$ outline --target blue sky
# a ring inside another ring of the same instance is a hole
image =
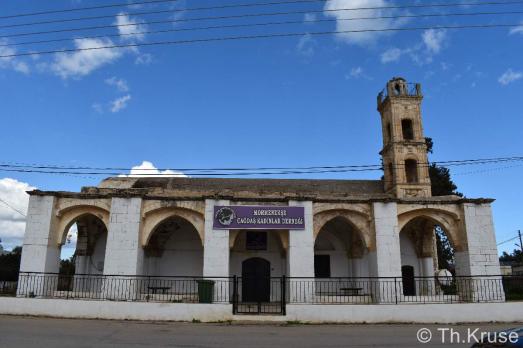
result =
[[[376,96],[390,78],[397,75],[421,84],[425,95],[423,110],[425,134],[436,142],[431,160],[451,160],[523,155],[523,112],[520,104],[523,90],[523,27],[484,30],[435,30],[319,36],[305,35],[288,38],[146,47],[0,59],[1,161],[71,165],[132,167],[148,160],[158,167],[293,166],[356,164],[378,164],[381,145],[380,117],[376,110]],[[289,20],[308,22],[289,26],[167,33],[160,35],[126,35],[122,28],[18,38],[0,39],[4,44],[41,39],[69,38],[78,35],[114,35],[109,37],[81,41],[0,48],[1,55],[31,51],[114,44],[258,34],[466,24],[523,23],[523,14],[467,18],[395,19],[368,21],[339,21],[339,18],[427,13],[498,11],[523,11],[523,5],[332,12],[312,12],[330,9],[392,5],[400,1],[372,0],[336,0],[324,3],[281,5],[276,7],[180,12],[166,14],[133,16],[132,12],[171,9],[174,4],[109,9],[67,14],[0,20],[3,25],[41,20],[94,15],[120,15],[120,23],[137,23],[145,21],[280,11],[311,11],[300,15],[234,20],[181,22],[174,25],[177,29],[197,26]],[[492,197],[497,199],[493,206],[498,242],[513,237],[521,228],[521,166],[514,163],[451,169],[459,189],[469,197]],[[30,186],[45,190],[79,190],[81,186],[95,185],[102,179],[0,172],[2,197],[25,212],[27,201],[21,192]],[[3,4],[2,15],[70,7],[100,5],[102,1],[41,1],[20,0]],[[24,219],[3,206],[0,211],[0,236],[7,247],[20,243]],[[0,36],[24,32],[116,23],[115,18],[0,30]],[[382,173],[298,175],[303,178],[377,179]],[[179,1],[175,9],[232,4],[231,0]],[[173,24],[151,25],[140,24],[135,31],[173,29]],[[319,19],[337,19],[333,22],[309,23]],[[507,243],[500,250],[513,249],[513,243]]]

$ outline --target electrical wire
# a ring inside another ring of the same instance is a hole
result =
[[[4,204],[6,206],[12,210],[16,212],[25,218],[26,217],[27,217],[26,215],[19,210],[14,207],[4,200],[5,199],[0,198],[0,202]]]
[[[388,9],[426,8],[437,7],[448,7],[463,6],[463,3],[455,3],[451,4],[425,4],[394,6],[368,7],[359,7],[335,9],[310,10],[304,11],[269,12],[265,13],[258,13],[235,15],[188,18],[169,20],[142,22],[119,24],[114,24],[108,25],[61,29],[45,31],[19,33],[0,36],[0,38],[10,38],[15,37],[39,35],[66,32],[103,29],[136,26],[147,24],[154,24],[171,23],[186,22],[206,20],[215,20],[232,19],[288,15],[319,13],[333,13],[343,11],[356,11],[365,10]],[[469,3],[469,5],[481,6],[484,5],[502,5],[523,4],[522,0],[509,2],[485,2]],[[132,16],[137,14],[128,14]]]
[[[61,53],[67,53],[98,50],[105,49],[126,48],[147,47],[153,46],[174,45],[201,43],[251,40],[262,39],[279,38],[300,37],[304,35],[317,36],[323,36],[336,34],[340,34],[378,32],[403,32],[408,31],[437,30],[446,29],[450,30],[471,29],[513,28],[522,26],[519,22],[518,24],[484,24],[474,25],[442,26],[413,27],[399,28],[371,29],[334,31],[312,32],[281,33],[260,35],[242,36],[214,37],[209,38],[151,42],[139,43],[119,44],[80,48],[65,49],[42,51],[36,51],[20,53],[15,53],[0,55],[0,58],[10,58],[24,56],[34,56]]]
[[[20,42],[16,43],[0,43],[0,47],[11,47],[24,45],[48,43],[59,42],[64,42],[74,40],[82,40],[129,36],[145,35],[178,32],[205,30],[243,28],[278,25],[286,25],[310,23],[324,23],[342,21],[367,20],[393,19],[408,18],[452,17],[456,17],[492,15],[506,15],[523,14],[523,11],[509,11],[507,12],[485,12],[463,13],[429,14],[407,15],[388,16],[366,17],[339,18],[335,19],[317,19],[309,20],[289,21],[269,22],[245,24],[237,24],[199,27],[185,28],[179,28],[151,31],[139,31],[135,32],[79,37],[44,40]]]

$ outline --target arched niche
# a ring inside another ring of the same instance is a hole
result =
[[[422,228],[429,229],[437,225],[442,228],[449,239],[454,248],[457,252],[466,250],[467,242],[466,238],[464,235],[460,217],[456,212],[444,209],[432,208],[425,208],[409,210],[401,213],[398,217],[399,232],[403,231],[406,226],[413,221],[422,221],[426,225]]]
[[[163,207],[149,212],[145,214],[142,230],[141,239],[141,243],[142,247],[147,246],[156,227],[169,218],[178,217],[184,219],[194,226],[200,238],[203,247],[205,234],[204,227],[204,218],[203,214],[193,210],[177,207]]]
[[[371,231],[370,220],[368,215],[360,211],[341,209],[335,209],[331,210],[324,210],[314,215],[314,241],[322,229],[326,224],[335,219],[345,222],[350,229],[361,241],[364,248],[371,251],[374,250],[374,239],[372,238]]]
[[[54,236],[54,241],[59,247],[65,243],[67,233],[72,225],[81,217],[87,215],[93,215],[102,221],[107,229],[109,225],[109,219],[110,215],[109,211],[98,206],[88,205],[75,205],[59,210],[56,215],[57,219]]]

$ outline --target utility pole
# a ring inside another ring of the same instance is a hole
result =
[[[519,245],[522,252],[523,252],[523,244],[521,230],[518,230],[519,239],[520,243]]]

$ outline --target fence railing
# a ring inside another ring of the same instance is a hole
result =
[[[44,273],[20,273],[18,282],[0,282],[0,296],[17,296],[21,297],[100,300],[189,303],[257,303],[308,304],[377,304],[499,302],[510,300],[523,300],[523,276],[504,277],[500,276],[450,277],[443,279],[431,277],[400,278],[341,278],[315,278],[273,277],[265,279],[254,279],[238,277],[189,277],[177,276],[167,277],[145,276],[68,275]]]

